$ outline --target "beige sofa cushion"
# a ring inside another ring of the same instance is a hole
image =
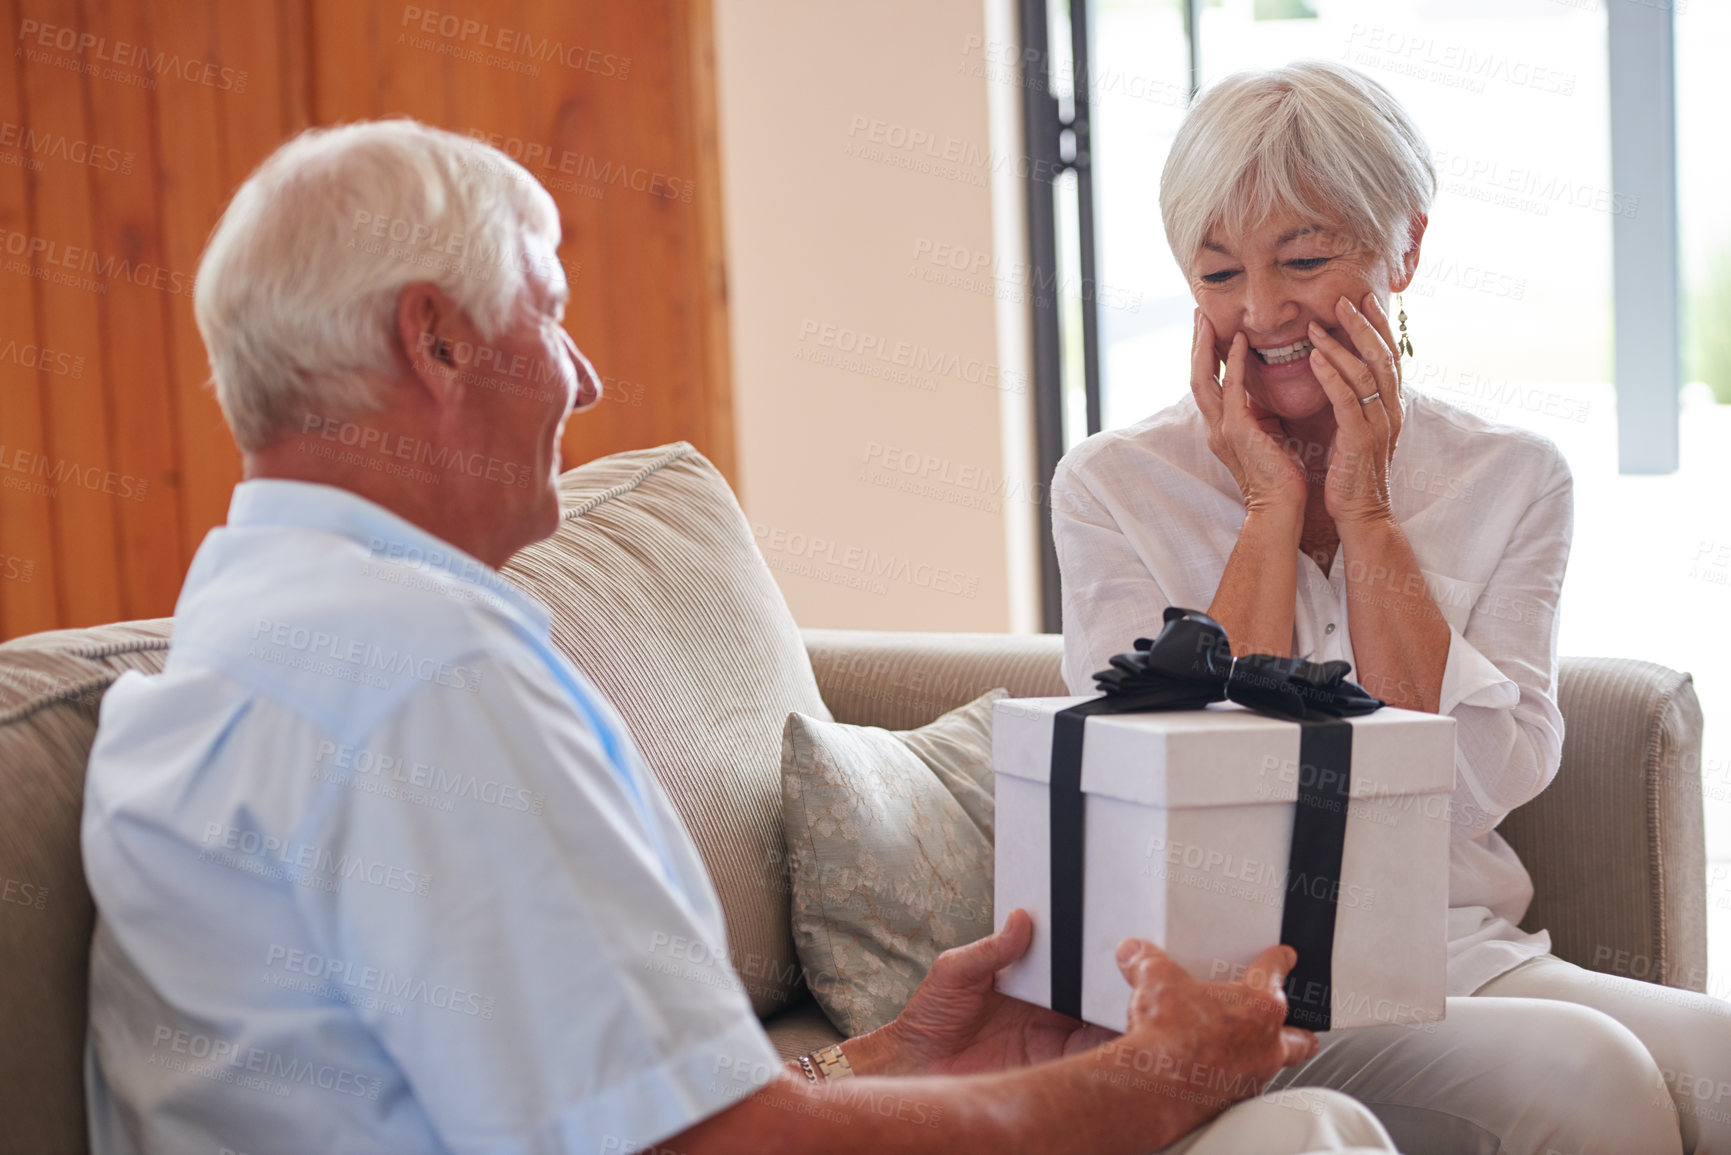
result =
[[[604,458],[568,472],[561,481],[563,521],[556,535],[517,554],[504,568],[505,576],[550,607],[553,640],[614,704],[693,835],[726,912],[730,955],[761,1017],[785,1006],[800,985],[782,864],[781,745],[783,723],[792,711],[829,719],[796,625],[725,479],[692,445],[678,443]]]
[[[793,934],[810,988],[834,1025],[848,1035],[864,1035],[896,1018],[941,951],[975,941],[992,931],[994,806],[991,735],[992,709],[1005,691],[995,690],[917,730],[900,732],[819,721],[796,713],[788,718],[783,741],[783,798],[792,884]]]
[[[158,672],[167,655],[168,619],[32,635],[0,646],[0,980],[0,1151],[81,1153],[86,1146],[82,1067],[86,1015],[88,951],[94,911],[82,874],[79,838],[84,773],[103,691],[125,669]]]

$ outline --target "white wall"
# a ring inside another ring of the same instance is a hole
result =
[[[798,622],[805,626],[931,630],[1037,629],[1034,501],[1026,315],[1019,258],[1026,231],[1017,166],[1020,94],[985,48],[1012,36],[1013,0],[719,0],[716,11],[718,94],[741,500]]]

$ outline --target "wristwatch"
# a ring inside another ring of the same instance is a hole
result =
[[[798,1061],[803,1072],[811,1083],[854,1076],[854,1072],[840,1044],[834,1044],[799,1057]]]

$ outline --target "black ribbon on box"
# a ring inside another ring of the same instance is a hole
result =
[[[1224,627],[1204,613],[1170,606],[1157,639],[1136,639],[1134,651],[1112,657],[1111,668],[1094,675],[1103,695],[1058,712],[1054,719],[1050,788],[1050,872],[1052,924],[1052,1009],[1081,1018],[1085,824],[1081,772],[1086,718],[1097,715],[1197,709],[1227,699],[1261,712],[1301,723],[1299,782],[1280,941],[1295,948],[1298,958],[1287,979],[1288,1025],[1326,1031],[1331,1023],[1333,942],[1351,777],[1351,726],[1340,718],[1370,713],[1384,704],[1346,677],[1351,665],[1343,661],[1318,662],[1259,654],[1233,659]]]

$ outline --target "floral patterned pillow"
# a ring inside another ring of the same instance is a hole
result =
[[[1007,691],[995,690],[917,730],[901,732],[822,721],[797,713],[789,715],[783,738],[784,821],[791,887],[793,936],[809,987],[835,1026],[848,1036],[864,1034],[896,1017],[941,951],[985,937],[992,929],[993,869],[992,708]]]

